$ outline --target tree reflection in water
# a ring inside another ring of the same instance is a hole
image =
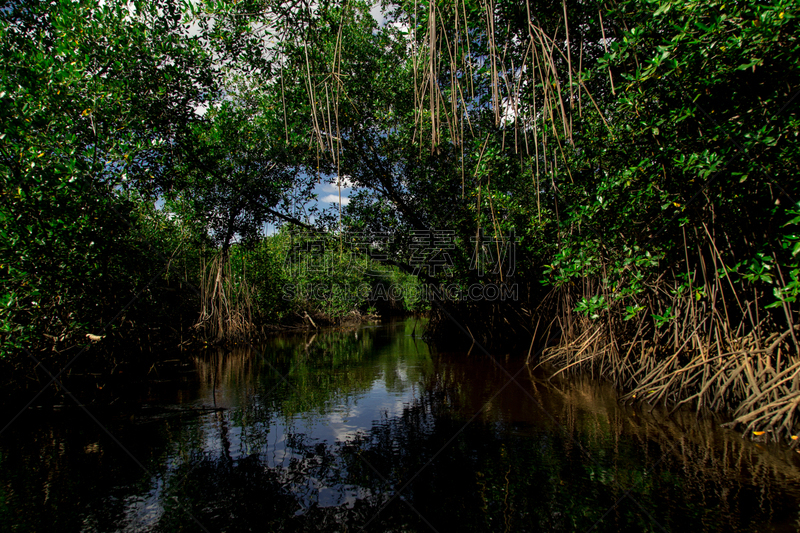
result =
[[[735,433],[718,430],[715,421],[619,406],[613,391],[586,378],[551,383],[525,369],[514,357],[503,358],[503,368],[473,354],[437,352],[410,336],[413,321],[390,327],[276,337],[259,355],[246,350],[196,356],[194,378],[154,385],[147,409],[103,419],[110,431],[149,470],[146,475],[107,435],[78,411],[28,418],[26,428],[3,435],[0,444],[0,524],[8,531],[352,531],[588,531],[668,531],[688,527],[698,531],[797,530],[800,495],[797,453],[744,442]],[[517,383],[508,384],[508,374],[519,371]]]

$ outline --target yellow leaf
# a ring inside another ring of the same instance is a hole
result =
[[[798,436],[796,435],[792,435],[791,438],[793,440],[797,440],[798,438]]]
[[[766,433],[765,431],[754,431],[753,434],[757,436],[760,436]]]

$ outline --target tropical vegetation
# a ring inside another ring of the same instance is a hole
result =
[[[102,346],[173,347],[193,339],[247,339],[264,332],[264,325],[374,313],[374,289],[387,283],[461,287],[496,285],[514,298],[437,297],[427,303],[410,297],[396,306],[410,312],[430,307],[432,340],[463,331],[488,354],[508,341],[545,348],[535,362],[565,373],[590,369],[620,385],[630,400],[729,411],[738,428],[789,437],[796,433],[800,400],[800,350],[797,301],[800,294],[799,114],[798,21],[795,2],[655,0],[517,2],[464,0],[295,4],[259,1],[57,2],[4,3],[0,11],[0,181],[0,351],[14,381],[44,380],[39,361],[65,373],[82,352],[110,373],[129,356]],[[314,186],[323,181],[341,184],[345,179],[356,191],[333,210],[315,211]],[[297,287],[322,284],[368,288],[364,291],[309,293]],[[308,268],[315,249],[322,268]]]

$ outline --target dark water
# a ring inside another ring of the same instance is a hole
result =
[[[411,336],[413,321],[341,332],[307,333],[273,339],[259,354],[248,351],[198,354],[182,378],[153,382],[142,409],[87,413],[76,407],[54,412],[28,411],[0,436],[0,531],[441,531],[798,531],[800,523],[800,456],[793,451],[743,441],[737,433],[716,429],[715,422],[684,415],[669,418],[647,409],[618,406],[613,391],[584,378],[550,384],[513,357],[499,357],[496,363],[475,354],[438,352]]]

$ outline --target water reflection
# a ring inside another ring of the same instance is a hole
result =
[[[744,442],[735,433],[718,430],[714,421],[618,406],[613,391],[586,379],[551,384],[510,357],[499,365],[473,354],[437,352],[412,336],[413,320],[384,327],[278,337],[255,354],[246,349],[197,355],[190,378],[153,384],[144,408],[132,413],[101,416],[113,439],[82,412],[29,413],[0,438],[0,528],[10,531],[346,531],[363,528],[368,531],[669,531],[687,527],[701,531],[796,531],[800,525],[800,475],[796,453]]]

